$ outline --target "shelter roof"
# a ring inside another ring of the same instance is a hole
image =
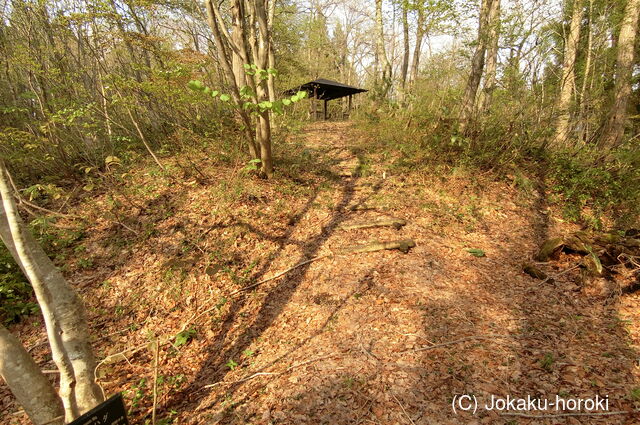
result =
[[[300,91],[306,91],[309,98],[316,97],[317,99],[326,100],[330,100],[339,98],[354,94],[368,91],[368,90],[348,85],[331,80],[319,78],[288,90],[283,93],[287,95],[292,95]],[[314,95],[314,88],[315,90],[315,97]]]

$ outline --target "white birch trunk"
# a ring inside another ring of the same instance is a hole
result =
[[[65,409],[66,420],[70,421],[103,401],[103,395],[95,380],[94,372],[96,363],[89,339],[89,332],[82,303],[77,293],[71,288],[62,275],[26,228],[19,217],[8,181],[8,175],[4,164],[0,163],[0,194],[2,198],[2,208],[0,212],[0,236],[10,252],[22,269],[32,286],[43,314],[54,362],[60,371],[60,393]]]
[[[57,395],[51,383],[41,371],[35,362],[16,337],[9,332],[4,326],[0,325],[0,374],[7,384],[20,405],[22,406],[32,422],[36,425],[48,424],[53,425],[63,425],[64,411],[61,399]]]

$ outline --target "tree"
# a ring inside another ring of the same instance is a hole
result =
[[[402,25],[403,29],[403,58],[401,70],[401,86],[404,91],[407,81],[409,63],[410,51],[409,29],[408,16],[408,3],[406,0],[401,2]]]
[[[475,112],[476,106],[478,88],[482,77],[485,64],[485,57],[489,38],[490,28],[497,24],[492,19],[499,19],[499,14],[500,0],[482,0],[479,18],[478,37],[474,54],[472,58],[471,69],[467,82],[462,102],[462,109],[460,119],[460,130],[463,134],[472,120]]]
[[[411,81],[415,82],[418,74],[421,52],[422,42],[425,32],[424,24],[425,18],[425,12],[424,8],[422,4],[419,4],[416,6],[417,10],[417,15],[416,34],[412,64],[410,76]]]
[[[408,8],[416,13],[416,24],[414,48],[409,80],[413,83],[417,79],[424,38],[437,33],[449,33],[454,26],[457,19],[457,15],[455,3],[447,0],[417,0],[406,4]]]
[[[557,118],[554,138],[553,141],[555,145],[561,146],[565,143],[568,136],[570,124],[570,109],[574,93],[575,83],[575,66],[583,12],[583,7],[582,0],[573,0],[571,7],[571,17],[568,36],[565,39],[561,81],[560,82],[560,89],[556,104]]]
[[[627,106],[631,92],[632,80],[632,73],[634,62],[634,49],[637,31],[638,19],[640,8],[640,0],[628,0],[625,10],[624,15],[617,42],[617,53],[615,73],[615,85],[613,103],[600,140],[600,145],[608,149],[615,147],[621,143],[624,133],[624,127],[627,114]]]
[[[32,285],[43,315],[53,359],[60,373],[60,395],[64,409],[66,422],[71,421],[103,401],[102,391],[96,383],[94,374],[96,363],[89,339],[89,332],[81,299],[68,283],[24,225],[19,217],[9,182],[9,176],[5,166],[0,161],[0,193],[2,200],[2,207],[0,211],[0,236],[5,245]],[[30,394],[32,389],[23,385],[43,387],[43,380],[33,371],[33,366],[10,338],[3,334],[2,341],[2,351],[14,357],[2,357],[0,370],[10,384],[13,383],[12,391],[18,396],[22,394]],[[18,365],[28,372],[29,379],[18,379],[11,373],[6,373],[11,364]],[[42,411],[28,404],[27,412],[31,411],[34,417],[40,418]],[[54,415],[57,411],[56,406],[50,404],[46,410]],[[50,392],[47,391],[43,397],[51,402]]]
[[[252,158],[260,160],[262,174],[271,178],[273,171],[271,144],[271,127],[269,109],[259,110],[256,121],[252,122],[251,116],[245,109],[241,91],[250,94],[254,104],[270,100],[269,84],[261,72],[246,72],[246,66],[255,65],[259,70],[266,71],[269,65],[269,57],[272,52],[267,0],[252,0],[245,3],[243,0],[231,0],[231,31],[228,30],[217,2],[212,0],[206,2],[208,19],[220,57],[220,61],[228,81],[236,108],[242,120],[246,138]]]
[[[62,402],[49,381],[17,338],[8,331],[4,326],[0,325],[0,374],[7,384],[20,404],[25,410],[32,422],[37,425],[45,424],[60,425],[64,423],[64,411]]]
[[[382,12],[382,0],[376,0],[375,5],[375,17],[376,39],[376,52],[375,56],[376,60],[376,80],[380,79],[381,97],[386,97],[391,86],[392,80],[392,67],[387,54],[385,46],[384,27]]]
[[[486,67],[485,78],[482,95],[479,110],[485,112],[490,108],[492,95],[496,87],[496,77],[498,57],[498,51],[500,32],[500,6],[499,1],[495,1],[495,6],[491,8],[489,19],[490,27],[488,31],[488,50],[486,54]]]

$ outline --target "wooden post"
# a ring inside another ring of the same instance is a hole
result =
[[[327,118],[327,104],[328,100],[325,99],[324,102],[324,119],[326,122]]]
[[[352,97],[351,93],[348,97],[348,105],[347,118],[350,118],[350,115],[352,107]]]
[[[311,100],[312,102],[312,114],[314,122],[316,119],[317,121],[317,117],[316,106],[317,108],[316,102],[317,92],[317,88],[318,87],[314,86],[313,96]]]

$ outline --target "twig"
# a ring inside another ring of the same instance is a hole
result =
[[[391,393],[392,396],[396,402],[401,408],[403,412],[408,419],[411,424],[414,425],[415,425],[415,423],[406,411],[404,407],[395,395],[396,394]]]
[[[42,425],[46,425],[54,423],[59,421],[65,418],[62,415],[57,417],[56,417],[52,419],[51,420],[41,424]]]
[[[41,346],[46,345],[49,343],[48,339],[45,339],[45,340],[38,342],[27,350],[28,353],[30,353],[35,349]]]
[[[156,340],[154,344],[155,351],[154,362],[154,373],[153,394],[152,417],[152,425],[155,425],[156,421],[157,396],[157,391],[158,371],[159,349],[158,341]]]
[[[552,276],[549,276],[537,284],[541,285],[547,282],[552,279],[554,280],[563,275],[567,273],[580,267],[580,265],[579,264],[564,270]]]
[[[226,382],[221,381],[211,384],[206,385],[202,387],[203,389],[210,388],[220,385],[224,384],[231,385],[244,382],[254,378],[256,377],[263,376],[278,375],[283,373],[285,372],[260,372],[256,373],[236,381]]]
[[[325,356],[322,356],[317,358],[308,360],[291,366],[283,371],[279,372],[258,372],[235,381],[227,382],[217,382],[212,384],[208,384],[202,387],[202,389],[211,388],[220,385],[232,385],[240,383],[245,382],[251,379],[262,376],[266,376],[281,375],[294,369],[314,362],[333,357],[337,355],[336,353]]]
[[[333,256],[333,254],[325,254],[327,255],[318,256],[302,262],[295,265],[269,278],[262,280],[258,282],[239,289],[229,294],[229,296],[233,296],[241,292],[254,288],[267,282],[276,279],[293,270],[297,268],[310,263],[324,258]]]
[[[12,177],[9,175],[9,181],[14,191],[14,195],[16,198],[19,204],[23,204],[29,207],[58,216],[64,217],[81,218],[80,216],[58,212],[42,207],[28,201],[21,196],[19,190],[15,184]]]
[[[411,352],[416,352],[429,350],[456,344],[473,340],[483,340],[501,338],[514,338],[514,336],[508,335],[485,335],[487,336],[480,335],[475,336],[470,336],[438,344],[404,351],[397,353],[399,354],[403,354]]]
[[[617,415],[630,414],[637,413],[637,411],[616,411],[612,412],[596,412],[592,413],[586,412],[566,413],[556,414],[546,414],[540,415],[521,413],[514,413],[508,412],[504,413],[500,413],[501,416],[515,416],[529,418],[556,418],[560,417],[581,416],[610,416]]]

